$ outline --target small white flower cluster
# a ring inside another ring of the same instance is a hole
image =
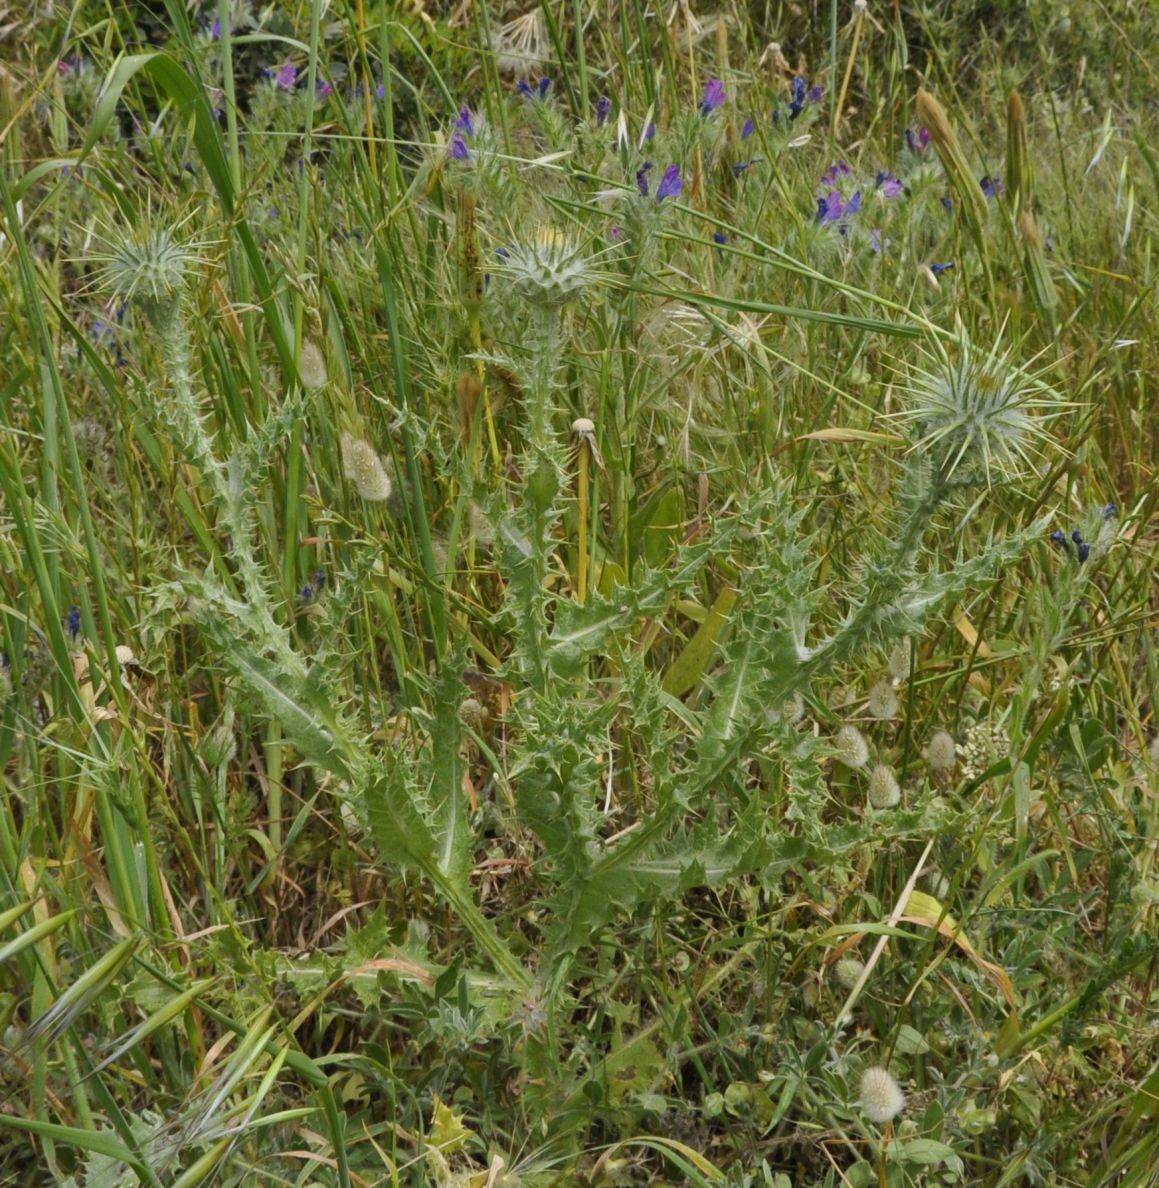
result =
[[[968,730],[961,752],[963,778],[968,781],[976,778],[989,768],[1009,754],[1010,742],[1008,734],[1002,726],[980,721]]]

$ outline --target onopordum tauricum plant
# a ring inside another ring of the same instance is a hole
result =
[[[355,825],[367,828],[384,863],[422,876],[453,911],[494,973],[494,987],[534,1005],[536,1024],[528,1058],[544,1077],[572,963],[606,924],[645,900],[676,903],[688,889],[757,873],[765,880],[834,846],[824,766],[839,747],[800,721],[816,681],[867,652],[918,637],[938,610],[993,577],[1043,531],[1037,523],[939,565],[929,543],[953,521],[960,527],[993,485],[1036,456],[1055,397],[1040,376],[1020,368],[1010,349],[981,351],[961,333],[912,361],[898,423],[912,447],[898,459],[898,496],[884,527],[866,541],[839,618],[817,621],[830,592],[819,576],[822,552],[798,474],[769,460],[757,467],[735,506],[658,564],[620,582],[608,564],[591,592],[570,588],[558,552],[572,505],[577,453],[565,410],[572,320],[631,300],[632,271],[617,271],[563,230],[550,229],[504,247],[489,284],[494,320],[510,329],[505,349],[484,346],[476,323],[476,363],[504,367],[520,384],[522,432],[507,491],[489,490],[476,465],[467,481],[487,515],[506,598],[497,618],[508,647],[499,672],[514,690],[500,766],[511,796],[503,830],[533,841],[537,919],[524,925],[536,957],[521,957],[502,927],[480,908],[470,879],[480,839],[463,780],[465,638],[454,638],[425,674],[411,672],[402,685],[400,713],[389,732],[367,730],[368,708],[343,702],[324,631],[313,652],[281,624],[253,544],[261,528],[254,498],[277,441],[315,397],[300,383],[279,412],[223,457],[201,413],[182,295],[186,263],[173,233],[128,234],[107,252],[105,275],[112,290],[139,303],[157,338],[172,386],[160,423],[229,532],[231,553],[204,573],[182,572],[175,588],[244,697],[277,723],[304,760],[330,773]],[[679,598],[708,589],[723,595],[709,612],[693,663],[684,654],[659,663],[641,643]],[[347,478],[364,500],[388,501],[395,488],[374,448],[350,427],[341,440]],[[349,589],[380,580],[371,561],[338,578]],[[896,803],[896,780],[879,772],[875,806]],[[678,174],[658,182],[661,200],[679,195]],[[579,449],[590,449],[591,428],[579,430]],[[474,235],[473,217],[460,221],[461,235]]]

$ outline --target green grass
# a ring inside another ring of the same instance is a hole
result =
[[[1152,1184],[1158,1172],[1157,1081],[1157,486],[1154,85],[1147,14],[1129,5],[872,7],[860,27],[845,6],[733,5],[698,29],[639,4],[546,3],[515,29],[515,9],[294,3],[234,11],[232,32],[170,0],[162,18],[110,1],[23,26],[0,85],[0,644],[6,656],[0,702],[0,1183],[89,1185]],[[920,87],[937,96],[961,146],[906,147]],[[863,1071],[887,1066],[907,1103],[888,1125],[858,1102]],[[954,736],[955,765],[938,771],[924,757],[936,731]],[[832,187],[861,209],[819,222],[817,202]],[[824,90],[791,118],[793,69]],[[840,730],[858,728],[870,758],[850,766]],[[533,52],[523,98],[506,59]],[[697,111],[711,77],[728,93],[718,110]],[[971,206],[972,187],[988,174],[1005,188]],[[656,197],[669,165],[680,167],[681,192]]]

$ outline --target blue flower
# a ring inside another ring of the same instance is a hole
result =
[[[810,88],[805,79],[800,76],[795,76],[792,83],[792,96],[789,108],[789,117],[791,121],[798,118],[807,104],[817,104],[822,101],[824,94],[823,88],[817,84]]]
[[[983,193],[989,199],[995,199],[1004,192],[1004,186],[1000,177],[996,175],[993,176],[987,175],[981,179],[980,185]]]
[[[749,117],[743,126],[740,134],[742,140],[747,139],[755,133],[755,124],[753,118]]]
[[[726,234],[720,231],[716,231],[713,235],[714,242],[718,245],[723,245],[728,242],[728,238]]]
[[[1069,548],[1069,544],[1065,535],[1062,531],[1056,529],[1051,533],[1049,538],[1051,542],[1060,547],[1065,551]]]
[[[456,131],[452,138],[450,150],[450,155],[453,159],[463,161],[468,160],[470,155],[470,151],[461,131]]]
[[[735,163],[733,167],[734,176],[740,177],[750,166],[759,162],[761,158],[754,158],[749,160]]]
[[[820,224],[835,222],[840,218],[843,212],[843,206],[840,193],[836,190],[830,190],[827,195],[818,199],[818,207],[815,221]]]
[[[1078,547],[1077,553],[1079,562],[1083,563],[1088,559],[1090,552],[1090,545],[1086,543],[1081,543]]]
[[[836,185],[839,179],[844,176],[848,176],[852,173],[849,166],[843,159],[831,165],[822,176],[821,180],[822,184],[830,186]]]
[[[466,106],[462,106],[454,124],[456,130],[468,136],[474,135],[476,131],[471,110]]]
[[[945,210],[952,213],[954,206],[953,200],[947,196],[941,196],[940,201]]]
[[[928,266],[931,273],[936,277],[941,275],[947,271],[953,269],[955,265],[953,261],[939,263],[932,263]]]
[[[70,607],[67,618],[67,627],[71,640],[75,643],[81,631],[81,619],[79,607],[75,605]]]
[[[1110,502],[1101,511],[1101,518],[1105,521],[1115,518],[1118,510],[1116,502]]]
[[[705,86],[704,95],[699,106],[701,116],[707,116],[725,104],[727,97],[723,83],[718,79],[710,77]]]
[[[907,128],[905,134],[907,145],[913,155],[923,155],[930,142],[930,134],[927,128],[922,127],[916,135],[912,129]]]
[[[544,76],[538,80],[535,89],[524,79],[520,79],[518,83],[518,89],[525,98],[542,100],[546,98],[552,84],[550,77]]]
[[[275,77],[275,83],[280,89],[287,90],[292,90],[296,87],[297,77],[296,67],[292,61],[287,61],[277,71]]]
[[[636,172],[635,179],[638,190],[642,197],[648,197],[649,193],[649,184],[647,174],[653,167],[652,161],[645,161],[643,165]]]
[[[678,165],[672,164],[666,170],[656,192],[657,202],[669,197],[678,197],[682,194],[683,182]]]
[[[876,177],[875,190],[887,199],[894,199],[904,194],[904,185],[896,176],[889,172],[883,171],[878,171]]]
[[[654,121],[650,121],[645,130],[643,138],[644,142],[651,142],[654,138],[656,134],[656,126]]]
[[[602,126],[608,121],[612,106],[612,102],[610,98],[606,96],[601,96],[597,103],[596,114],[596,118],[597,126]]]
[[[1082,532],[1076,527],[1071,533],[1071,539],[1076,545],[1080,545],[1083,543]]]

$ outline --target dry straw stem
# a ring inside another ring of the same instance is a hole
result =
[[[919,88],[916,103],[918,121],[927,128],[951,183],[958,197],[965,215],[979,237],[986,218],[986,200],[943,105],[928,91]]]

